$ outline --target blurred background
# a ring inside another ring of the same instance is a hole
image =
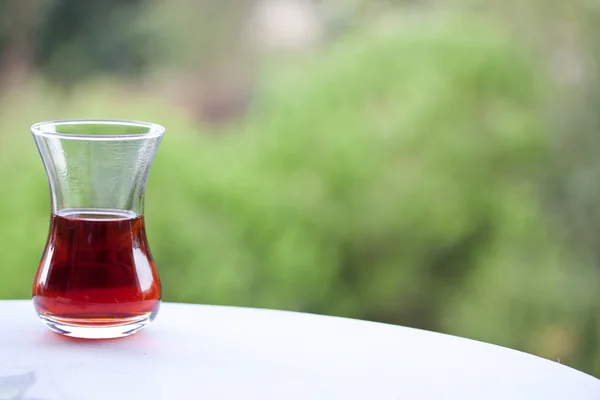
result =
[[[148,238],[163,281],[165,301],[263,307],[360,318],[454,334],[523,350],[600,376],[600,82],[600,6],[593,0],[473,0],[469,1],[413,0],[102,0],[5,0],[0,3],[0,287],[0,299],[28,298],[48,230],[50,202],[45,172],[27,127],[41,120],[71,118],[110,118],[143,120],[162,124],[168,129],[150,173],[146,199]]]

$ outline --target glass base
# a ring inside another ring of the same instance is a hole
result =
[[[87,319],[75,318],[65,318],[53,316],[38,312],[38,314],[43,323],[51,330],[62,335],[75,338],[86,339],[110,339],[124,337],[134,334],[148,325],[153,321],[158,311],[133,317],[110,319],[91,318]]]

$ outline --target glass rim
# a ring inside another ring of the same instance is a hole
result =
[[[107,141],[122,140],[145,139],[161,137],[165,133],[165,128],[158,124],[132,120],[104,119],[68,119],[64,120],[53,120],[35,123],[29,127],[33,135],[47,137],[52,137],[62,139],[93,140]],[[129,127],[147,128],[147,132],[139,133],[107,134],[96,134],[74,133],[61,132],[56,128],[61,125],[81,126],[92,125],[107,125]]]

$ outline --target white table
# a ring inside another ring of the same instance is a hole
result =
[[[303,399],[457,399],[548,400],[555,399],[600,400],[600,380],[557,363],[500,347],[469,340],[407,328],[347,319],[286,312],[225,307],[171,304],[164,304],[155,322],[143,331],[128,338],[105,341],[86,341],[64,338],[47,330],[38,320],[29,301],[1,301],[0,309],[0,399],[72,400],[113,399],[200,399]]]

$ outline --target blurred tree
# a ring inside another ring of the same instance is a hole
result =
[[[237,118],[245,112],[253,89],[256,69],[256,49],[248,27],[255,1],[223,0],[219,1],[205,0],[171,0],[154,2],[139,15],[135,29],[139,34],[154,38],[151,46],[144,47],[146,57],[151,60],[153,68],[150,79],[153,85],[162,84],[162,72],[167,71],[168,94],[181,107],[188,110],[195,119],[205,122],[222,122]]]
[[[600,159],[597,154],[600,149],[600,117],[597,111],[600,105],[600,8],[595,0],[574,0],[566,2],[557,0],[533,0],[525,2],[518,0],[509,0],[500,2],[472,1],[471,4],[489,12],[497,20],[503,21],[518,41],[528,46],[530,51],[545,61],[545,68],[550,78],[547,88],[547,109],[545,115],[545,131],[553,154],[546,165],[546,180],[544,189],[541,193],[545,204],[545,213],[554,217],[572,252],[589,265],[596,266],[589,273],[588,277],[593,286],[600,284],[600,207],[597,202],[600,197]],[[588,370],[600,370],[600,359],[589,355],[599,346],[600,316],[600,291],[594,290],[595,295],[586,310],[586,323],[579,331],[581,366]]]
[[[79,79],[98,73],[106,72],[131,74],[140,72],[144,66],[145,60],[140,50],[149,38],[136,34],[135,30],[131,29],[137,12],[147,2],[143,0],[112,0],[92,1],[54,0],[56,4],[46,16],[36,32],[35,53],[36,63],[52,81],[65,85],[71,84]]]
[[[46,14],[55,3],[51,0],[44,1],[38,0],[5,0],[0,3],[0,78],[4,91],[9,85],[21,83],[30,73],[35,55],[34,41],[36,30]]]
[[[258,98],[243,123],[214,128],[196,124],[162,102],[144,96],[126,95],[113,85],[77,85],[72,102],[61,102],[39,88],[19,104],[0,110],[3,131],[19,131],[35,114],[38,119],[77,115],[157,120],[177,134],[166,139],[150,177],[147,211],[150,241],[164,280],[166,300],[271,307],[366,318],[439,330],[518,348],[600,374],[598,241],[600,237],[598,140],[600,95],[597,83],[598,9],[591,2],[544,0],[495,2],[471,0],[479,12],[460,11],[465,18],[445,18],[428,7],[444,2],[427,2],[421,15],[389,12],[365,31],[360,24],[341,38],[309,54],[289,57],[287,69],[276,63],[264,69]],[[76,27],[44,25],[36,42],[37,62],[59,83],[100,71],[134,71],[139,64],[126,62],[130,43],[138,60],[161,60],[168,69],[179,66],[195,107],[221,90],[245,66],[238,54],[248,2],[161,1],[143,10],[141,1],[107,1],[113,12],[98,5],[56,0],[51,17],[56,25],[74,22]],[[12,195],[0,197],[0,265],[21,266],[4,270],[1,297],[25,297],[47,230],[47,189],[38,158],[21,143],[23,135],[4,135],[0,175]],[[14,41],[5,17],[0,40]],[[4,18],[16,3],[1,3]],[[32,179],[14,179],[12,172],[17,169]],[[138,25],[125,26],[142,9]],[[202,133],[231,133],[217,138]]]

